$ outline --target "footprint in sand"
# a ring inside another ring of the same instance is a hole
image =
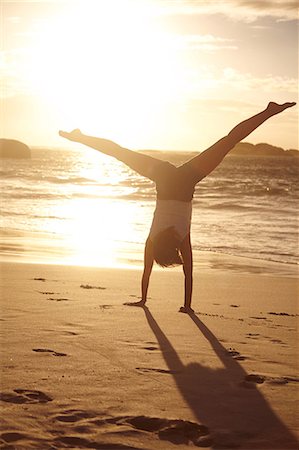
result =
[[[103,305],[99,305],[99,308],[102,310],[110,309],[114,307],[111,305],[105,304]]]
[[[231,348],[225,351],[226,356],[232,357],[233,359],[242,361],[247,359],[246,357],[241,355],[239,352],[234,349]]]
[[[136,367],[136,370],[143,372],[154,372],[166,374],[177,374],[182,372],[180,371],[169,370],[163,369],[152,368],[140,367]]]
[[[286,345],[282,340],[278,339],[270,339],[270,343],[271,342],[275,344],[279,344]]]
[[[288,383],[299,382],[299,378],[297,377],[273,377],[256,374],[248,374],[240,384],[241,386],[247,388],[251,388],[255,386],[253,385],[266,383],[270,384],[280,386],[288,384]]]
[[[10,443],[18,441],[27,438],[27,436],[23,434],[15,432],[5,432],[7,433],[2,433],[0,436],[1,441],[6,443]],[[15,447],[10,447],[10,446],[8,447],[1,447],[4,448],[11,449],[11,450]]]
[[[266,382],[273,385],[285,385],[291,383],[295,383],[299,382],[299,377],[287,377],[289,376],[281,377],[272,377],[266,376],[265,379]]]
[[[248,317],[251,319],[260,320],[269,320],[267,318],[262,316],[263,317],[253,316]]]
[[[31,280],[43,282],[49,281],[47,282],[57,282],[60,280],[49,280],[45,278],[41,277],[36,277]]]
[[[40,391],[23,389],[14,389],[13,393],[0,393],[0,400],[11,403],[21,404],[28,403],[45,403],[49,402],[53,400],[51,397]]]
[[[60,414],[53,417],[56,421],[61,422],[64,426],[62,436],[57,437],[53,440],[53,444],[57,445],[58,444],[60,448],[65,446],[75,448],[90,448],[106,450],[126,450],[124,449],[138,450],[134,447],[125,445],[126,444],[100,442],[87,439],[81,436],[76,436],[75,433],[83,434],[81,433],[91,433],[96,430],[101,426],[118,423],[119,418],[113,419],[110,418],[106,419],[99,414],[92,411],[87,411],[71,409],[63,411]],[[54,435],[60,434],[60,430],[53,430]],[[66,432],[70,428],[72,435],[67,436]]]
[[[62,302],[69,301],[69,299],[67,298],[55,298],[51,297],[46,299],[50,301]]]
[[[156,345],[158,344],[156,342],[148,341],[149,342],[144,342],[143,344],[131,342],[129,341],[130,342],[125,342],[126,344],[130,344],[131,346],[135,346],[141,348],[142,350],[153,351],[160,350],[160,347]],[[138,346],[142,345],[141,346],[141,347]]]
[[[296,317],[299,315],[297,314],[291,314],[284,312],[268,312],[267,314],[271,315],[280,316]]]
[[[39,293],[43,295],[56,295],[54,294],[58,295],[59,294],[54,292],[48,291],[50,292],[46,291],[36,291]]]
[[[88,284],[84,285],[82,284],[81,283],[80,288],[85,289],[93,289],[104,290],[107,288],[105,287],[97,286],[93,286]]]
[[[257,339],[260,334],[258,333],[248,333],[247,332],[246,337],[252,339]]]
[[[54,419],[60,422],[62,422],[75,423],[85,419],[90,419],[98,416],[97,415],[97,414],[93,412],[89,412],[80,410],[70,409],[72,410],[68,410],[64,411],[60,414],[54,417]]]
[[[143,347],[144,350],[152,351],[159,350],[159,347],[149,346]]]
[[[53,355],[53,356],[57,356],[61,357],[63,356],[67,356],[67,354],[66,353],[58,352],[55,351],[50,349],[36,348],[37,349],[32,349],[32,351],[40,353],[49,353]]]
[[[213,440],[207,427],[193,422],[176,419],[169,419],[156,417],[140,416],[126,416],[106,417],[102,414],[97,414],[93,411],[71,410],[65,410],[61,414],[54,416],[54,419],[65,424],[63,436],[54,438],[55,443],[71,446],[77,448],[96,448],[108,450],[112,449],[116,450],[134,448],[121,444],[92,442],[78,436],[66,436],[67,422],[73,433],[80,432],[80,428],[89,430],[95,427],[106,427],[106,431],[111,437],[114,434],[124,433],[129,434],[128,427],[131,427],[133,433],[141,432],[151,433],[159,439],[163,441],[167,441],[177,445],[182,444],[188,445],[193,444],[198,447],[209,447],[213,445]],[[109,431],[109,427],[115,425],[117,426],[117,433],[113,427]]]
[[[187,445],[191,443],[199,447],[206,447],[212,445],[212,440],[209,434],[209,429],[205,426],[193,422],[176,419],[168,419],[151,417],[141,416],[134,417],[128,417],[122,422],[128,424],[139,430],[156,433],[160,440],[172,442],[177,445],[181,444],[185,444]]]
[[[255,374],[248,374],[250,375],[246,375],[244,379],[245,381],[250,382],[257,384],[263,384],[265,380],[265,377],[261,375]]]

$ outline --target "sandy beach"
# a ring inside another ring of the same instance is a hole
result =
[[[200,447],[214,449],[298,449],[298,419],[296,405],[298,389],[297,355],[298,287],[295,273],[288,273],[282,264],[258,266],[248,261],[216,257],[196,268],[193,306],[196,314],[190,316],[178,313],[183,298],[183,276],[180,270],[154,270],[149,295],[148,308],[127,307],[122,303],[138,299],[141,269],[103,269],[15,263],[3,263],[1,271],[1,348],[2,352],[1,391],[2,429],[0,439],[2,449],[18,449],[167,449]]]

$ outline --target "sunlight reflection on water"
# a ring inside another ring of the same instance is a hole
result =
[[[72,225],[66,235],[66,242],[73,250],[74,260],[80,264],[101,265],[113,265],[117,263],[119,248],[119,242],[133,242],[136,238],[136,230],[134,224],[138,209],[137,205],[133,203],[126,204],[120,202],[103,199],[92,200],[88,199],[72,201],[71,207]]]

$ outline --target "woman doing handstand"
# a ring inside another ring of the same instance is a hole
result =
[[[192,200],[196,184],[214,170],[220,163],[225,156],[235,145],[246,137],[269,118],[296,104],[294,102],[281,104],[270,102],[265,110],[240,123],[229,132],[229,134],[195,157],[178,167],[161,160],[123,148],[115,143],[105,139],[84,135],[77,129],[69,132],[59,131],[60,136],[76,142],[84,144],[119,160],[141,175],[155,182],[157,194],[157,202],[152,224],[145,246],[144,257],[144,267],[141,285],[141,292],[142,296],[139,302],[127,303],[134,306],[142,306],[146,304],[149,281],[154,261],[163,267],[182,264],[185,278],[184,305],[180,308],[180,312],[192,313],[191,304],[193,280],[193,261],[190,237],[190,231],[192,207]]]

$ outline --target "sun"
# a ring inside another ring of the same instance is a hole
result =
[[[148,131],[151,123],[162,117],[169,105],[179,93],[183,77],[178,56],[171,34],[157,26],[150,9],[152,2],[125,0],[74,2],[64,7],[57,16],[49,18],[39,31],[39,35],[33,47],[31,60],[28,64],[28,74],[32,88],[53,108],[62,128],[74,127],[78,126],[90,132],[97,131],[124,140],[133,145],[138,142],[138,137]]]

